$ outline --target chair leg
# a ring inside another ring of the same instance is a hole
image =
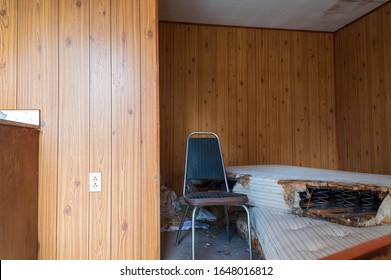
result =
[[[180,237],[182,229],[187,213],[189,209],[189,205],[187,205],[185,211],[185,212],[182,217],[177,233],[175,246],[178,246],[180,239]]]
[[[226,238],[229,243],[230,240],[229,224],[228,208],[228,206],[226,205],[224,205],[224,213],[225,217],[226,231]]]
[[[243,205],[241,205],[245,210],[247,214],[248,228],[248,238],[249,254],[249,259],[252,260],[252,244],[251,233],[251,229],[250,214],[247,206]]]
[[[196,205],[193,209],[192,216],[192,259],[195,260],[195,231],[196,213],[198,209],[198,208]]]

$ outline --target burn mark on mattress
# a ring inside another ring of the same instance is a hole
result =
[[[281,180],[277,182],[282,185],[284,190],[284,197],[285,201],[295,214],[329,221],[350,226],[360,227],[373,226],[379,224],[391,223],[391,190],[386,187],[348,182],[305,181],[295,180]]]
[[[234,173],[227,172],[227,177],[228,179],[236,181],[236,183],[240,184],[243,188],[248,189],[249,189],[249,183],[251,179],[252,175],[248,174],[238,175],[232,174]]]

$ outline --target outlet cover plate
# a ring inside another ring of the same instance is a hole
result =
[[[89,174],[89,186],[90,192],[100,192],[101,190],[101,172],[92,172],[90,173]]]

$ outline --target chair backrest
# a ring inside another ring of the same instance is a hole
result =
[[[184,184],[184,196],[185,194],[187,180],[220,180],[224,182],[228,192],[228,187],[222,154],[220,142],[217,134],[210,132],[193,132],[188,136],[187,141],[185,165]]]

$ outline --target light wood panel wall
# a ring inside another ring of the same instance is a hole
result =
[[[254,29],[166,23],[160,23],[160,82],[161,150],[162,182],[173,188],[181,194],[186,137],[190,131],[216,131],[221,138],[225,165],[262,164],[285,164],[337,169],[334,81],[334,47],[333,34]]]
[[[58,189],[57,185],[58,169],[58,143],[59,99],[58,92],[59,88],[58,81],[58,31],[59,11],[58,1],[37,1],[19,1],[17,16],[10,18],[17,23],[18,29],[12,33],[18,41],[18,49],[12,50],[19,58],[15,66],[18,70],[18,83],[14,86],[19,90],[13,95],[18,105],[11,108],[29,109],[41,109],[40,153],[39,158],[39,240],[40,244],[39,251],[40,258],[55,259],[57,252],[57,197]],[[4,106],[1,101],[0,107]]]
[[[391,49],[391,4],[389,4],[336,33],[335,42],[336,96],[339,163],[341,169],[354,171],[374,173],[391,174]]]
[[[16,105],[16,96],[17,58],[17,53],[15,50],[17,47],[17,36],[15,36],[17,29],[17,1],[9,0],[0,0],[0,5],[0,74],[2,109],[13,109]]]
[[[39,188],[39,259],[159,259],[159,184],[159,145],[157,39],[157,0],[39,0],[29,1],[0,0],[0,87],[1,91],[0,108],[15,109],[41,109],[41,125]],[[88,172],[102,172],[102,193],[89,193]]]
[[[111,194],[112,192],[112,175],[111,171],[112,155],[112,141],[111,130],[112,132],[111,106],[101,106],[101,104],[111,104],[111,79],[110,75],[112,71],[111,64],[111,50],[109,42],[111,41],[110,31],[112,14],[109,0],[102,1],[90,1],[90,20],[91,24],[90,29],[90,55],[89,66],[91,70],[90,83],[90,124],[90,144],[89,149],[90,164],[89,166],[90,170],[98,170],[107,175],[102,178],[102,185],[111,187],[102,189],[102,193],[90,194],[90,201],[89,210],[90,215],[89,224],[91,234],[89,240],[89,254],[98,259],[110,259],[111,253],[111,214],[112,204]]]
[[[158,1],[140,1],[141,46],[141,111],[149,117],[142,118],[141,129],[142,148],[141,151],[141,179],[142,183],[141,214],[142,221],[141,228],[142,235],[141,254],[141,259],[153,259],[160,255],[160,129],[159,125],[160,121],[159,117],[159,71],[158,40]]]

